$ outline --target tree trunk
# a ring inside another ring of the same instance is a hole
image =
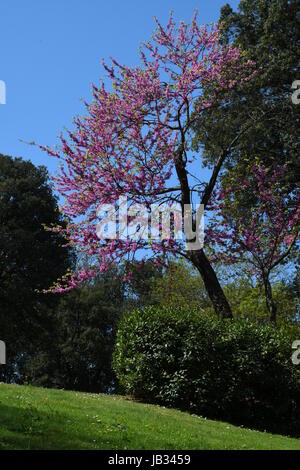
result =
[[[269,317],[271,322],[276,323],[277,317],[277,310],[276,305],[273,299],[272,288],[268,276],[264,276],[264,286],[265,290],[266,302],[267,309],[269,313]]]
[[[222,318],[233,318],[233,316],[228,302],[218,280],[215,272],[204,252],[202,248],[201,250],[189,251],[188,254],[190,259],[198,270],[203,280],[206,289],[215,311],[218,316]],[[190,190],[188,179],[188,174],[186,168],[186,162],[184,158],[185,146],[185,133],[181,130],[181,143],[175,157],[175,167],[178,178],[180,184],[182,213],[184,218],[185,212],[185,207],[192,208]],[[222,152],[214,168],[213,173],[201,199],[201,203],[205,209],[215,186],[219,172],[228,152]],[[194,220],[192,224],[192,231],[196,231],[196,221]],[[179,121],[179,127],[181,128],[181,125]]]
[[[228,302],[220,284],[218,280],[215,272],[203,250],[199,250],[190,253],[190,258],[194,265],[198,270],[202,278],[209,297],[212,302],[215,311],[218,316],[224,319],[227,318],[233,318],[232,312]]]

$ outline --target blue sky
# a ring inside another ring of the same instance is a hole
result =
[[[170,10],[174,10],[175,18],[187,21],[191,19],[194,9],[198,9],[200,22],[205,23],[218,20],[220,7],[225,4],[227,0],[153,0],[149,1],[127,0],[113,0],[109,1],[97,0],[1,0],[0,9],[1,26],[0,31],[1,56],[0,65],[0,79],[5,81],[7,90],[6,105],[0,105],[0,153],[31,159],[32,163],[46,165],[51,173],[56,172],[57,160],[48,156],[34,147],[24,144],[20,140],[37,142],[43,144],[53,146],[58,143],[57,136],[65,127],[72,128],[72,117],[82,113],[84,109],[80,98],[91,100],[91,83],[97,83],[100,78],[106,78],[101,63],[102,58],[115,57],[119,62],[134,66],[138,61],[138,46],[141,41],[149,39],[154,26],[153,16],[157,16],[162,23],[167,22]],[[238,0],[230,0],[230,4],[236,9]]]

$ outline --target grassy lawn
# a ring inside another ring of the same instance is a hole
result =
[[[114,450],[129,449],[179,449],[300,449],[300,440],[248,430],[230,425],[226,423],[208,420],[175,410],[133,402],[122,397],[62,391],[22,386],[0,384],[0,449],[110,449]]]

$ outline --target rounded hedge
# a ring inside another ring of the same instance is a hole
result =
[[[271,325],[253,324],[246,320],[237,321],[216,319],[201,316],[195,311],[176,310],[167,308],[148,307],[144,309],[125,314],[120,322],[114,355],[114,368],[120,384],[126,393],[144,401],[182,409],[211,418],[225,420],[230,422],[273,432],[300,436],[300,369],[291,362],[291,338]]]

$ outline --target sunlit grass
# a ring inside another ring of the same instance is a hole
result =
[[[175,410],[130,401],[123,397],[61,391],[23,386],[0,384],[0,449],[111,449],[115,450],[130,449],[257,449],[300,449],[300,440],[250,430],[233,426],[226,423],[212,421]]]

